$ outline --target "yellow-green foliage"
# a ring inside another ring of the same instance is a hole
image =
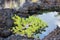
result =
[[[14,25],[17,25],[11,29],[14,31],[12,32],[18,34],[25,35],[29,37],[33,37],[33,36],[38,30],[38,28],[41,32],[42,30],[40,29],[46,28],[47,24],[38,18],[34,17],[36,16],[31,16],[28,18],[20,18],[20,17],[16,15],[13,17],[12,18],[14,21]]]

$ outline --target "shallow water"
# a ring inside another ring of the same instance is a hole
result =
[[[41,39],[45,37],[46,36],[55,29],[56,29],[57,25],[56,27],[57,18],[55,16],[59,13],[57,12],[47,12],[49,13],[44,13],[41,15],[37,15],[37,17],[45,21],[46,23],[47,21],[48,26],[45,30],[47,31],[43,32],[41,33],[43,34],[39,34],[40,38]]]

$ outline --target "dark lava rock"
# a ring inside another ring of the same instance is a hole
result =
[[[12,19],[11,19],[14,14],[13,14],[15,11],[11,9],[2,9],[0,12],[0,24],[2,24],[9,27],[13,26],[12,25],[11,22],[12,24]],[[10,26],[8,26],[8,25],[9,25]],[[1,26],[0,25],[0,27],[1,27]],[[4,26],[3,27],[4,29]]]
[[[12,33],[12,32],[8,30],[0,30],[0,37],[6,38],[7,37],[13,34]]]
[[[39,40],[37,39],[25,37],[18,35],[12,35],[6,39],[9,40]]]
[[[41,40],[39,39],[31,38],[25,37],[18,35],[12,35],[6,38],[4,38],[0,37],[0,40]]]
[[[24,17],[35,14],[38,14],[38,11],[40,11],[40,6],[35,3],[27,3],[29,4],[26,3],[22,6],[24,7],[19,8],[19,10],[20,14],[17,15],[21,15],[21,13]],[[27,16],[27,14],[28,14],[28,15]]]
[[[14,14],[15,10],[11,9],[0,9],[0,36],[2,37],[6,37],[10,35],[11,35],[11,31],[8,29],[11,28],[13,24],[13,20],[11,19]]]

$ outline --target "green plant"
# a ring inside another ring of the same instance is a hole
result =
[[[28,37],[32,37],[36,34],[41,33],[43,30],[44,32],[44,30],[47,26],[47,24],[43,21],[38,18],[34,17],[36,16],[31,16],[28,18],[20,18],[20,17],[16,15],[13,17],[11,18],[15,21],[14,22],[15,27],[12,28],[13,33],[24,35]]]

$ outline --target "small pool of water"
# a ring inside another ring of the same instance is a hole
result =
[[[56,29],[57,26],[56,25],[57,18],[55,16],[59,13],[57,12],[47,12],[49,13],[44,13],[41,15],[37,15],[37,17],[45,21],[46,23],[47,21],[48,26],[45,30],[47,31],[43,32],[41,33],[43,34],[39,34],[40,38],[41,39],[42,39],[55,29]]]

